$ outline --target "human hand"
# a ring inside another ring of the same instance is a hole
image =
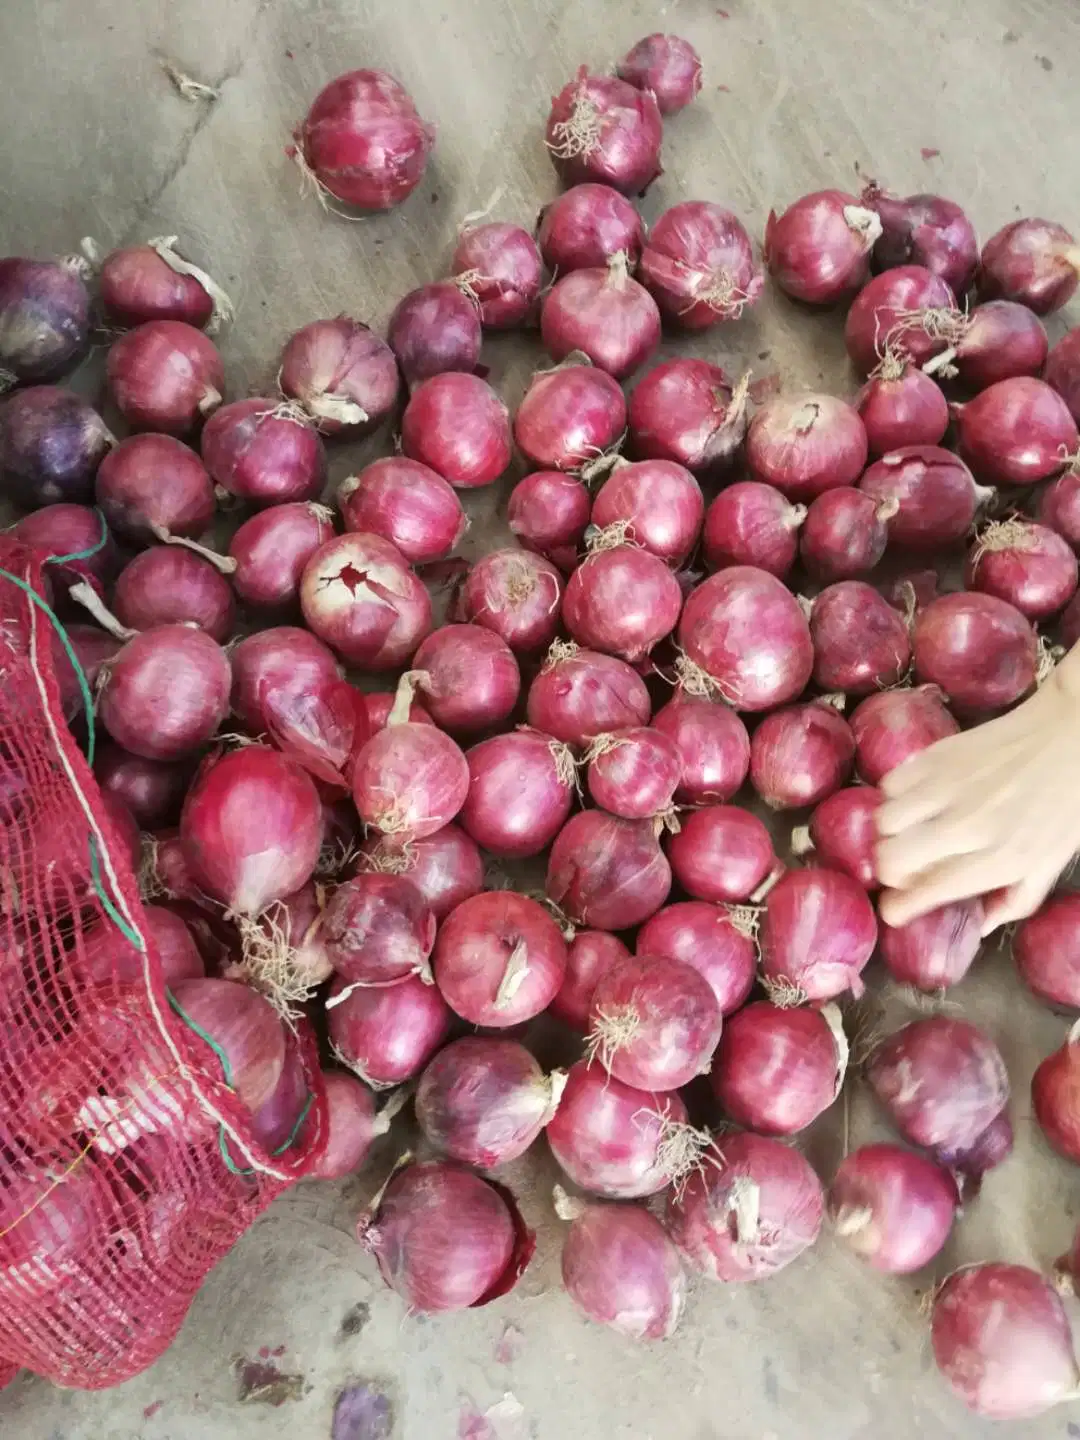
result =
[[[941,741],[905,761],[879,783],[886,799],[877,811],[876,871],[884,888],[879,906],[883,921],[898,927],[941,905],[977,895],[987,896],[983,935],[1037,909],[1080,846],[1080,646],[1059,665],[1039,691],[1008,714]]]

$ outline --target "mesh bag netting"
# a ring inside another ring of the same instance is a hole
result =
[[[61,1385],[98,1389],[124,1381],[157,1359],[175,1336],[204,1277],[276,1194],[303,1174],[324,1142],[326,1114],[313,1037],[305,1028],[294,1038],[311,1091],[304,1122],[290,1148],[271,1156],[253,1140],[242,1107],[165,988],[157,955],[144,939],[143,914],[130,856],[112,828],[90,771],[95,740],[90,691],[48,603],[49,583],[33,554],[8,536],[0,536],[0,1385],[23,1366]],[[83,945],[107,926],[129,975],[133,961],[139,983],[89,984],[80,975]],[[81,695],[86,708],[84,749],[64,722],[59,681]]]

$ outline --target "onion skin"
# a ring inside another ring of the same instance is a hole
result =
[[[821,802],[810,817],[808,831],[816,862],[843,871],[870,892],[878,888],[875,864],[875,851],[877,840],[875,813],[883,798],[880,791],[869,785],[856,785],[838,791]]]
[[[567,959],[566,945],[555,922],[537,901],[506,891],[483,893],[461,903],[447,918],[439,930],[433,957],[436,984],[453,1011],[471,1024],[498,1029],[510,1028],[541,1013],[556,996],[564,978]]]
[[[479,361],[482,343],[482,331],[479,307],[453,280],[424,285],[409,292],[396,306],[388,323],[389,344],[410,388],[440,373],[451,371],[473,372]]]
[[[937,1146],[931,1150],[932,1159],[964,1179],[964,1195],[976,1194],[983,1175],[1007,1160],[1013,1149],[1014,1134],[1007,1108],[1001,1111],[975,1140],[959,1147]]]
[[[863,195],[864,202],[874,210],[882,221],[883,231],[873,250],[874,265],[881,270],[912,264],[924,267],[945,282],[956,295],[963,297],[971,285],[979,257],[978,242],[974,228],[962,208],[951,201],[932,194],[919,194],[900,199],[871,187]]]
[[[917,323],[905,324],[906,316],[926,311],[955,310],[955,297],[948,284],[923,265],[904,265],[889,269],[874,277],[857,295],[848,313],[844,333],[848,353],[858,373],[866,377],[874,370],[888,350],[920,367],[946,349],[947,340]]]
[[[344,315],[312,322],[293,334],[283,349],[278,380],[284,395],[299,401],[312,416],[323,434],[359,437],[377,428],[395,409],[401,388],[394,352],[369,327]]]
[[[829,1213],[837,1232],[854,1251],[874,1269],[889,1274],[909,1274],[929,1263],[941,1250],[949,1238],[959,1199],[956,1183],[948,1171],[923,1156],[891,1144],[862,1145],[843,1160],[830,1187],[828,1199]]]
[[[221,357],[212,341],[200,330],[177,320],[148,321],[115,340],[107,353],[106,372],[110,392],[125,421],[134,430],[147,430],[183,437],[220,406],[224,390],[224,371]]]
[[[535,730],[520,729],[482,741],[467,752],[470,780],[469,791],[459,817],[461,825],[477,844],[499,858],[523,859],[540,853],[550,844],[569,816],[574,796],[573,779],[565,774],[567,758],[559,754],[559,743]]]
[[[813,649],[808,624],[796,600],[776,577],[754,567],[736,566],[709,577],[688,596],[678,627],[678,640],[689,659],[710,677],[718,693],[737,710],[753,712],[771,709],[797,698],[808,683],[813,669]]]
[[[631,663],[643,660],[676,627],[682,607],[682,591],[670,568],[654,554],[629,544],[610,549],[597,549],[570,575],[562,601],[562,619],[575,642],[584,647],[613,654]]]
[[[671,887],[671,867],[659,846],[652,821],[630,821],[595,811],[583,811],[569,819],[551,846],[546,881],[546,894],[573,923],[589,928],[620,931],[643,923],[665,903]]]
[[[909,446],[887,454],[868,468],[859,481],[858,488],[879,503],[891,500],[898,501],[899,509],[888,521],[889,543],[917,550],[935,550],[964,539],[973,525],[982,496],[966,464],[949,451],[933,446]]]
[[[701,89],[701,61],[693,46],[679,36],[655,33],[637,42],[618,64],[616,72],[619,78],[641,90],[653,92],[662,116],[673,114],[689,105]]]
[[[476,844],[458,825],[451,823],[421,839],[411,838],[398,847],[390,836],[367,840],[361,850],[360,867],[406,875],[420,891],[439,923],[462,901],[482,891],[484,887],[484,862]]]
[[[468,520],[453,489],[443,478],[427,466],[398,455],[377,460],[355,476],[343,480],[336,498],[347,531],[374,533],[394,544],[411,564],[422,564],[446,557],[457,546],[468,528]]]
[[[149,548],[133,558],[118,577],[113,595],[113,611],[119,623],[133,630],[146,631],[158,626],[176,624],[194,624],[223,645],[235,630],[236,606],[232,588],[225,577],[213,563],[187,549],[163,545]]]
[[[1003,298],[1020,303],[1041,316],[1059,309],[1073,296],[1080,281],[1080,259],[1073,236],[1061,225],[1041,219],[1023,219],[1010,223],[990,237],[983,247],[976,282],[980,298]]]
[[[607,184],[627,195],[643,194],[661,172],[662,117],[655,97],[617,78],[591,74],[584,65],[553,101],[546,128],[546,144],[553,164],[563,183],[575,185],[586,181]]]
[[[774,396],[759,409],[750,424],[746,441],[746,458],[751,477],[774,486],[792,501],[809,501],[829,489],[854,484],[867,464],[868,444],[865,428],[856,410],[845,401],[820,393]]]
[[[578,269],[557,280],[542,300],[540,322],[543,345],[557,362],[577,352],[587,355],[594,365],[622,381],[649,358],[660,342],[661,314],[651,294],[630,276],[626,257],[617,254],[605,269]]]
[[[374,1140],[381,1131],[371,1093],[356,1077],[337,1071],[322,1073],[327,1103],[327,1138],[325,1147],[308,1172],[312,1178],[332,1180],[340,1179],[352,1174],[362,1166]],[[301,1142],[305,1138],[301,1130]]]
[[[850,722],[856,742],[856,768],[861,779],[868,785],[878,785],[881,779],[904,760],[942,739],[959,732],[959,726],[944,704],[943,693],[937,685],[921,685],[909,690],[901,689],[871,695],[861,702],[852,715]]]
[[[360,818],[366,825],[400,838],[425,838],[455,818],[465,801],[469,785],[469,769],[463,753],[451,738],[432,725],[413,722],[396,723],[394,719],[368,740],[355,759],[352,781],[353,796]]]
[[[73,393],[56,387],[42,385],[21,390],[5,399],[0,407],[0,472],[8,497],[28,510],[60,502],[88,502],[93,496],[95,472],[115,440],[96,411]]]
[[[853,295],[864,285],[870,273],[870,252],[882,229],[878,217],[861,205],[855,196],[834,189],[804,195],[778,217],[775,210],[770,211],[765,233],[764,258],[772,277],[784,292],[795,299],[814,305],[829,305]]]
[[[840,487],[823,493],[814,500],[807,510],[798,541],[799,552],[809,575],[826,583],[860,578],[873,570],[884,555],[888,540],[887,522],[895,502],[877,500],[853,487]]]
[[[888,1036],[875,1048],[865,1069],[869,1083],[905,1140],[927,1149],[942,1147],[952,1150],[969,1149],[1003,1110],[1009,1098],[1009,1081],[1004,1062],[995,1044],[981,1029],[967,1022],[940,1014],[917,1019]]]
[[[687,1110],[678,1092],[655,1094],[628,1086],[606,1072],[600,1064],[581,1061],[570,1067],[556,1114],[547,1124],[546,1137],[555,1160],[577,1187],[609,1199],[633,1199],[655,1194],[666,1188],[673,1178],[662,1144],[672,1125],[686,1125]]]
[[[1080,432],[1064,400],[1046,382],[1025,375],[995,383],[967,403],[950,407],[958,428],[959,448],[965,460],[982,479],[991,484],[1028,486],[1058,474],[1080,447]]]
[[[322,691],[340,680],[341,671],[330,650],[309,632],[298,627],[282,626],[258,631],[239,641],[232,652],[232,680],[231,709],[241,723],[254,734],[262,733],[267,727],[268,712],[276,695],[301,697]]]
[[[916,618],[912,646],[916,678],[940,686],[952,703],[968,713],[994,711],[1009,706],[1033,688],[1036,679],[1037,641],[1031,625],[1013,606],[993,596],[959,593],[940,597],[922,610]]]
[[[1037,520],[1063,538],[1075,552],[1080,552],[1080,475],[1069,470],[1040,489],[1036,507]]]
[[[724,370],[703,360],[684,358],[660,363],[638,382],[631,394],[628,414],[633,453],[640,459],[662,459],[677,462],[701,478],[720,478],[728,470],[742,446],[747,427],[745,387],[734,389]]]
[[[1012,952],[1020,977],[1035,996],[1051,1006],[1080,1010],[1080,896],[1066,890],[1051,895],[1035,913],[1020,923],[1013,939]]]
[[[574,472],[616,444],[627,425],[627,406],[620,386],[611,376],[589,364],[564,362],[560,367],[535,373],[514,418],[514,441],[531,464],[548,469]]]
[[[448,625],[440,628],[420,644],[413,658],[413,666],[430,712],[437,725],[453,735],[474,735],[499,725],[506,720],[516,705],[520,690],[520,673],[518,664],[508,646],[493,632],[477,625]]]
[[[584,1205],[563,1200],[573,1221],[563,1246],[561,1268],[564,1287],[579,1310],[589,1318],[635,1340],[662,1340],[671,1336],[677,1328],[685,1303],[686,1281],[679,1255],[657,1218],[636,1206]]]
[[[195,276],[177,272],[151,244],[126,247],[112,251],[104,259],[98,277],[101,298],[107,318],[122,326],[134,327],[152,320],[179,320],[199,329],[206,329],[214,313],[214,299]]]
[[[739,1283],[765,1279],[786,1267],[814,1243],[820,1232],[824,1214],[824,1196],[819,1179],[803,1155],[781,1141],[747,1132],[724,1134],[722,1148],[714,1142],[701,1167],[692,1173],[681,1194],[672,1192],[667,1211],[668,1234],[696,1271],[716,1281]]]
[[[602,810],[631,819],[642,819],[665,812],[670,808],[681,771],[680,757],[673,741],[661,732],[644,726],[599,738],[596,752],[589,761],[587,773],[588,790],[593,800]]]
[[[949,422],[948,404],[941,390],[932,378],[903,358],[894,358],[892,364],[887,358],[871,373],[856,397],[855,405],[866,431],[870,455],[876,458],[899,448],[916,445],[938,446],[945,435]]]
[[[425,1069],[416,1092],[416,1118],[426,1138],[442,1153],[485,1171],[520,1158],[531,1146],[555,1111],[563,1077],[547,1077],[526,1047],[513,1040],[478,1036],[456,1039],[437,1054]]]
[[[477,375],[446,372],[433,376],[416,387],[403,415],[401,430],[402,450],[407,457],[428,465],[457,489],[472,489],[492,483],[504,473],[511,459],[512,449],[509,412],[495,391]]]
[[[590,519],[592,500],[587,487],[578,478],[553,470],[541,470],[523,477],[511,492],[507,508],[507,524],[521,546],[548,559],[565,574],[575,569]]]
[[[642,955],[682,961],[696,969],[709,984],[725,1019],[746,1002],[756,977],[756,949],[752,938],[737,927],[725,907],[698,901],[689,901],[663,906],[638,932],[636,948]]]
[[[845,580],[826,587],[814,600],[810,620],[810,631],[814,647],[814,681],[826,691],[865,696],[897,684],[909,668],[912,652],[906,622],[871,585],[855,580]]]
[[[1061,1300],[1045,1277],[1023,1266],[993,1263],[967,1266],[953,1273],[935,1293],[930,1327],[935,1363],[960,1399],[973,1411],[990,1419],[1011,1420],[1031,1418],[1074,1396],[1078,1380],[1071,1329]]]
[[[336,888],[322,915],[320,931],[330,965],[346,981],[362,986],[389,987],[416,974],[430,983],[428,960],[435,940],[436,922],[418,888],[405,875],[362,872]]]
[[[1001,381],[1019,376],[1042,376],[1049,348],[1045,327],[1027,307],[1008,300],[996,300],[977,306],[969,315],[950,362],[963,385],[972,390],[981,390]]]
[[[982,534],[968,556],[964,574],[965,588],[996,596],[1011,604],[1032,623],[1046,619],[1063,609],[1076,591],[1078,576],[1077,560],[1067,541],[1046,526],[1030,522],[1007,522],[997,529],[992,525]]]
[[[9,530],[23,543],[36,549],[44,560],[49,561],[47,573],[68,585],[87,581],[99,595],[104,595],[104,587],[113,580],[120,563],[117,548],[99,512],[94,507],[60,502],[35,510],[19,519]],[[67,560],[61,565],[55,561],[70,555],[82,555],[79,559]]]
[[[537,241],[545,263],[552,272],[562,275],[578,269],[604,267],[619,252],[625,253],[632,268],[637,267],[646,234],[644,224],[635,207],[617,190],[608,185],[585,183],[570,188],[550,202],[541,212],[537,228]]]
[[[926,993],[943,990],[959,982],[969,970],[980,949],[984,909],[982,899],[976,898],[939,907],[900,928],[881,923],[879,940],[882,958],[892,978],[902,985],[909,985]]]
[[[799,547],[798,530],[807,517],[806,508],[794,505],[774,486],[755,481],[743,481],[727,486],[710,504],[705,519],[702,551],[709,570],[719,570],[737,565],[754,566],[784,580],[795,563]]]
[[[622,521],[628,524],[627,539],[676,568],[686,562],[697,543],[703,524],[705,508],[700,486],[692,474],[683,467],[668,461],[643,461],[635,464],[619,463],[597,494],[592,507],[591,522],[599,531]]]
[[[154,526],[174,537],[197,538],[208,529],[216,510],[212,484],[203,464],[192,449],[172,436],[142,433],[123,440],[102,459],[95,480],[96,501],[104,513],[110,528],[125,538],[146,544],[155,536]]]
[[[304,568],[313,555],[334,536],[332,515],[325,507],[311,502],[293,502],[272,506],[255,514],[238,527],[229,544],[229,555],[238,565],[232,576],[232,584],[239,598],[247,605],[266,610],[282,609],[296,604]]]
[[[1044,373],[1045,380],[1065,400],[1074,419],[1080,426],[1080,325],[1066,332],[1050,350]]]
[[[572,746],[583,747],[600,734],[649,723],[651,702],[644,680],[625,662],[615,657],[569,645],[550,653],[530,686],[527,699],[527,715],[530,726]]]
[[[48,261],[11,257],[0,260],[0,370],[5,378],[4,388],[17,383],[34,383],[58,378],[75,366],[87,346],[90,320],[90,295],[79,270],[79,261]]]
[[[314,427],[275,413],[280,403],[271,398],[251,398],[231,403],[216,411],[202,432],[202,458],[213,481],[234,497],[261,506],[316,500],[321,495],[326,481],[327,459],[324,446]]]
[[[679,329],[696,333],[722,320],[739,318],[747,304],[755,303],[764,289],[764,277],[755,264],[750,237],[734,213],[710,202],[692,201],[673,205],[655,223],[643,250],[640,269],[643,282],[656,301],[663,316]]]
[[[668,851],[673,873],[680,886],[692,897],[716,903],[741,903],[747,901],[778,865],[771,838],[763,822],[750,812],[734,805],[719,805],[700,809],[687,816],[680,829],[669,840]]]
[[[177,820],[189,779],[188,766],[145,759],[125,750],[116,744],[98,748],[94,766],[95,777],[102,791],[113,794],[129,808],[141,830],[154,831]]]
[[[676,801],[694,806],[722,803],[731,799],[741,787],[749,771],[750,741],[743,721],[720,701],[689,695],[679,688],[672,699],[655,714],[652,724],[671,738],[679,751],[682,764],[680,781],[675,793]]]
[[[397,983],[380,986],[354,986],[340,976],[330,986],[330,1000],[344,994],[344,998],[327,1008],[329,1040],[341,1059],[375,1088],[390,1088],[416,1077],[445,1041],[453,1023],[453,1015],[435,986],[416,975],[411,975]]]
[[[816,701],[782,709],[765,717],[755,731],[751,747],[750,779],[756,791],[772,810],[802,808],[816,805],[847,782],[854,763],[855,744],[848,724],[829,701]]]
[[[738,1125],[752,1128],[759,1134],[787,1137],[804,1129],[834,1102],[842,1084],[846,1060],[846,1043],[842,1054],[834,1030],[820,1011],[809,1008],[782,1009],[764,1000],[746,1006],[727,1020],[710,1073],[711,1088],[727,1116]]]
[[[641,955],[617,962],[599,980],[590,1005],[590,1048],[610,1075],[628,1085],[653,1092],[668,1092],[679,1088],[707,1070],[721,1034],[722,1018],[713,990],[702,975],[684,962]],[[620,1026],[628,1033],[617,1033]]]
[[[483,326],[499,330],[512,329],[527,322],[532,313],[543,282],[543,264],[535,241],[521,226],[500,222],[489,222],[463,229],[452,257],[451,268],[458,284],[475,296]]]
[[[562,985],[548,1008],[549,1013],[579,1034],[587,1034],[589,1027],[589,1010],[593,993],[599,980],[615,962],[629,957],[631,953],[625,944],[615,936],[602,931],[579,930],[569,942],[567,968]]]
[[[1080,1045],[1071,1029],[1064,1045],[1043,1060],[1034,1072],[1031,1084],[1032,1109],[1048,1144],[1058,1153],[1074,1163],[1080,1163]]]
[[[227,714],[231,681],[229,661],[221,647],[205,632],[182,625],[170,625],[137,634],[123,646],[109,665],[108,680],[98,699],[98,715],[113,740],[145,759],[174,760],[192,754],[211,738]]]
[[[254,1112],[269,1098],[278,1082],[285,1062],[286,1046],[282,1024],[268,1001],[249,987],[226,980],[200,978],[180,982],[173,991],[182,1019],[187,1022],[191,1046],[198,1050],[209,1073],[215,1077],[223,1072],[221,1057],[196,1030],[196,1026],[206,1033],[227,1058],[233,1077],[222,1076],[247,1111]]]
[[[811,1002],[833,999],[850,990],[857,997],[864,991],[861,975],[873,952],[878,938],[877,917],[864,889],[845,873],[810,865],[804,869],[787,871],[767,895],[761,926],[761,975],[773,998],[784,1002],[792,991]]]
[[[542,557],[525,550],[507,548],[487,552],[471,567],[458,592],[455,618],[474,623],[494,632],[517,654],[530,654],[549,646],[557,630],[563,590],[562,579],[556,567]]]
[[[371,534],[348,534],[332,539],[314,553],[301,574],[300,601],[306,624],[348,662],[377,672],[405,665],[433,625],[430,595],[394,545]]]
[[[423,176],[436,131],[421,119],[408,92],[387,72],[363,68],[340,75],[320,91],[294,137],[307,166],[330,195],[364,212],[393,209],[410,195]]]

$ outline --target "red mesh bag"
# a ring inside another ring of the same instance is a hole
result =
[[[173,1340],[204,1277],[278,1192],[304,1174],[325,1143],[326,1109],[313,1038],[304,1028],[296,1039],[311,1092],[307,1117],[293,1146],[273,1156],[252,1139],[245,1112],[169,1000],[155,949],[143,939],[143,913],[129,855],[111,826],[85,756],[64,721],[56,668],[70,664],[49,611],[29,594],[49,595],[49,583],[33,553],[7,536],[0,536],[0,1384],[23,1366],[63,1386],[99,1389],[124,1381],[154,1362]],[[139,983],[89,985],[77,978],[85,935],[103,924],[114,929],[118,956],[138,962]],[[90,716],[87,749],[92,760],[93,722]]]

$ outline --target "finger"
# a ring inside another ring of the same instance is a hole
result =
[[[889,798],[874,811],[877,834],[881,837],[897,835],[910,827],[934,819],[948,806],[952,797],[952,788],[948,777],[933,773],[927,775],[924,782],[894,798]]]
[[[902,926],[939,907],[960,900],[982,895],[999,886],[1012,884],[1012,877],[1008,872],[1002,873],[1000,861],[981,853],[949,860],[916,877],[906,888],[883,891],[879,906],[880,915],[890,926]]]
[[[986,906],[981,932],[982,937],[986,937],[1002,926],[1027,918],[1043,903],[1053,886],[1053,881],[1046,883],[1041,881],[1028,879],[999,892]]]
[[[980,827],[971,817],[950,820],[939,816],[926,823],[911,825],[902,832],[878,841],[875,851],[875,867],[879,882],[892,889],[910,885],[914,878],[953,858],[974,855],[984,848],[987,837],[979,833]]]

